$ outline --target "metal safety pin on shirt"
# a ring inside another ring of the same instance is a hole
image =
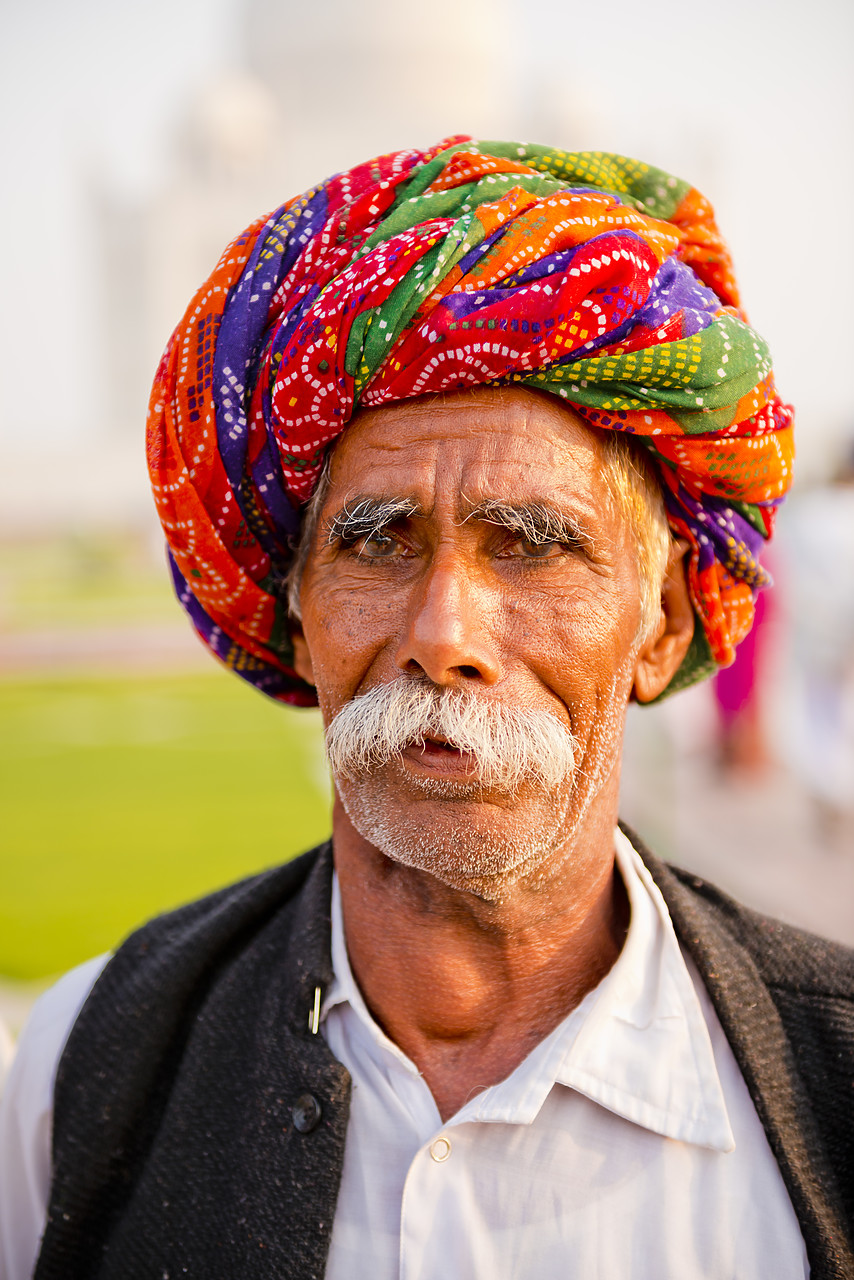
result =
[[[320,1017],[321,995],[321,988],[316,986],[314,992],[314,997],[313,1006],[309,1012],[308,1023],[309,1032],[314,1035],[318,1034]]]

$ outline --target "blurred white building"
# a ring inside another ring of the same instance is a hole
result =
[[[93,190],[102,247],[105,401],[110,432],[140,435],[152,374],[167,339],[194,292],[212,269],[228,240],[256,217],[338,169],[401,146],[431,143],[453,131],[481,133],[507,128],[514,104],[509,97],[510,32],[504,0],[439,0],[427,10],[390,0],[329,0],[312,8],[287,0],[245,0],[242,49],[235,49],[234,68],[207,85],[190,103],[175,128],[162,184],[148,200],[133,207],[112,195],[105,183]]]

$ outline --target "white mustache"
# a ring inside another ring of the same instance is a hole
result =
[[[571,731],[549,712],[509,707],[466,689],[441,688],[423,680],[404,675],[354,698],[338,712],[326,732],[326,747],[333,775],[357,779],[396,759],[408,745],[423,745],[427,738],[438,738],[474,758],[477,783],[484,788],[514,793],[523,782],[535,782],[547,790],[561,786],[574,771],[578,744]]]

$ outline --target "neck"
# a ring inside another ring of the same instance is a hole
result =
[[[338,799],[333,814],[333,837],[349,958],[356,980],[375,1019],[418,1068],[430,1088],[443,1120],[453,1116],[471,1095],[506,1077],[609,971],[621,949],[628,921],[628,903],[614,864],[613,832],[616,819],[616,798],[593,805],[574,838],[531,877],[518,880],[497,900],[448,886],[431,874],[395,862],[358,835]]]

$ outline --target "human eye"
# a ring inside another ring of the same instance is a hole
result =
[[[558,558],[568,553],[571,549],[568,543],[554,539],[542,540],[522,537],[516,540],[512,549],[513,553],[527,559],[542,560]]]
[[[338,535],[334,540],[340,552],[348,557],[364,563],[391,562],[405,557],[411,552],[403,535],[397,531],[385,526],[368,530],[351,529]]]
[[[534,503],[517,506],[500,502],[486,501],[475,511],[483,521],[494,526],[495,553],[499,559],[531,564],[541,564],[564,561],[575,556],[590,554],[592,547],[589,537],[573,516],[543,503]]]
[[[327,526],[328,545],[337,549],[339,553],[368,562],[391,561],[408,554],[407,522],[414,510],[414,503],[407,499],[398,501],[378,502],[372,499],[354,500],[329,519]]]
[[[353,549],[360,557],[370,559],[389,559],[401,552],[401,545],[398,539],[385,530],[380,529],[368,533],[351,544]]]
[[[516,533],[508,537],[499,553],[499,558],[527,562],[537,563],[560,561],[577,554],[581,548],[578,540],[568,533],[560,536],[528,536]]]

